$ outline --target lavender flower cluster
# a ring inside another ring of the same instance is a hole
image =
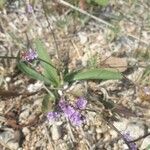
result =
[[[33,8],[31,4],[27,4],[27,12],[29,13],[33,13],[34,12]]]
[[[59,112],[49,112],[47,115],[48,120],[50,121],[55,120],[60,117],[61,114],[63,113],[68,119],[72,124],[72,125],[77,126],[79,126],[84,123],[85,119],[85,117],[78,111],[80,110],[84,110],[86,108],[87,104],[87,100],[85,98],[81,97],[79,98],[78,98],[74,106],[70,105],[68,102],[63,99],[60,100],[58,105],[59,105],[61,111]]]
[[[37,55],[36,51],[30,48],[29,50],[22,53],[21,56],[22,60],[27,61],[29,62],[35,60],[33,59],[37,59],[38,55]]]
[[[124,138],[129,142],[132,140],[132,136],[131,138],[130,133],[126,132],[128,133],[123,134]],[[129,144],[131,149],[132,150],[137,150],[137,147],[135,143],[131,143]]]

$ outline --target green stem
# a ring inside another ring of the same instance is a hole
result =
[[[11,56],[0,56],[0,58],[7,59],[17,59],[19,57]],[[54,66],[48,62],[40,58],[34,60],[38,60],[41,61],[45,63],[46,63],[54,68],[58,71],[58,69]]]

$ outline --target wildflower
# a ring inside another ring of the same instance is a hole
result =
[[[59,107],[63,110],[61,111],[65,111],[69,104],[67,104],[69,103],[64,100],[62,98],[59,102],[58,106],[59,104]]]
[[[59,103],[59,105],[61,109],[67,117],[69,117],[74,113],[75,113],[76,110],[71,106],[69,105],[70,104],[65,101],[66,100],[61,100]]]
[[[144,90],[145,94],[150,95],[150,87],[144,87]]]
[[[47,117],[49,121],[53,121],[60,117],[60,113],[56,112],[49,112],[47,115]]]
[[[68,105],[66,109],[64,111],[65,115],[69,117],[70,118],[76,111],[73,107]]]
[[[87,100],[83,97],[82,97],[78,98],[78,99],[76,103],[76,107],[80,109],[85,109],[87,104]]]
[[[83,122],[83,116],[73,107],[69,105],[70,104],[65,101],[66,100],[61,100],[59,103],[60,108],[61,108],[64,113],[67,118],[68,116],[68,118],[72,124],[78,126],[82,124]]]
[[[73,125],[78,126],[79,126],[84,122],[85,118],[76,108],[81,109],[85,109],[85,108],[87,104],[87,100],[83,98],[79,98],[76,103],[75,102],[76,107],[71,106],[68,102],[63,99],[60,100],[58,105],[59,105],[60,108],[64,114],[70,121]],[[48,120],[50,121],[54,120],[59,117],[60,117],[60,113],[62,112],[49,112],[47,115]]]
[[[132,136],[131,138],[130,133],[127,133],[123,134],[124,138],[129,142],[132,140]],[[131,150],[137,150],[137,148],[136,144],[131,142],[132,143],[129,143]]]
[[[37,53],[32,49],[30,48],[29,50],[21,54],[22,59],[26,61],[32,61],[38,57]]]
[[[28,4],[27,5],[27,12],[29,13],[33,13],[33,9],[32,5]]]
[[[69,118],[69,119],[72,124],[76,126],[80,126],[84,121],[84,117],[77,111],[75,111]]]

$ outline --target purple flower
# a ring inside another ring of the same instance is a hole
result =
[[[68,102],[64,101],[66,100],[61,99],[59,102],[58,106],[59,104],[59,107],[63,110],[61,111],[65,111],[68,106],[69,106]]]
[[[36,52],[34,50],[30,49],[29,50],[26,55],[26,58],[28,61],[36,59],[38,56]]]
[[[144,87],[144,90],[145,94],[150,95],[150,87]]]
[[[30,48],[29,50],[23,53],[22,54],[21,56],[23,60],[28,61],[32,61],[38,57],[37,53],[33,50]]]
[[[69,118],[69,119],[72,124],[76,126],[80,126],[84,121],[84,117],[77,111],[75,111]]]
[[[123,134],[124,138],[129,142],[132,141],[132,136],[131,138],[130,133],[126,132],[128,133]],[[131,149],[132,150],[137,150],[137,147],[135,143],[131,143],[129,144]]]
[[[27,7],[27,12],[29,13],[33,13],[33,9],[32,5],[28,4]]]
[[[71,106],[67,106],[67,107],[64,111],[65,115],[69,117],[69,118],[77,111]]]
[[[71,106],[69,105],[70,104],[65,101],[65,100],[61,100],[59,103],[59,105],[61,109],[64,113],[65,115],[69,117],[74,113],[75,113],[76,110]]]
[[[79,97],[81,98],[78,98],[76,103],[76,107],[80,109],[85,109],[87,105],[87,100],[83,97]]]
[[[61,109],[65,115],[70,121],[72,124],[78,126],[82,124],[83,122],[83,116],[73,107],[69,105],[69,103],[64,100],[60,100],[59,105]]]
[[[60,117],[60,113],[56,112],[48,112],[47,117],[49,121],[53,121]]]

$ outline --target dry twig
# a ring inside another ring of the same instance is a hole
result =
[[[86,11],[74,6],[71,4],[63,0],[57,0],[57,2],[61,4],[71,8],[89,17],[97,21],[97,22],[105,24],[105,25],[113,28],[115,27],[111,24],[107,22],[106,21],[99,18],[93,15],[92,15]]]

